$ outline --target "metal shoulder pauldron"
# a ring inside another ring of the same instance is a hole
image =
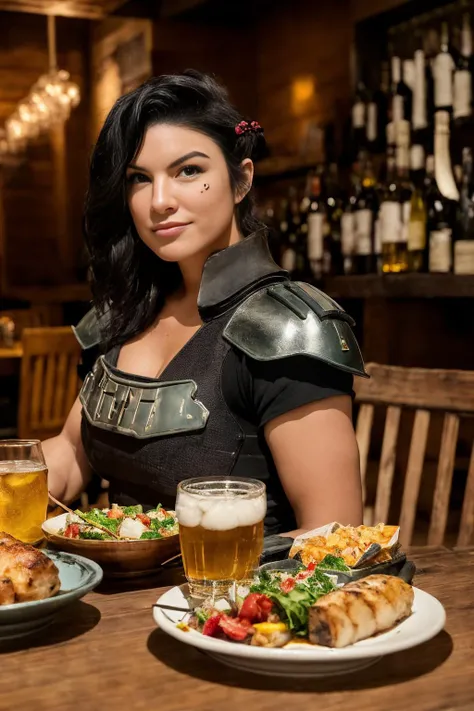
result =
[[[306,283],[285,281],[262,289],[248,297],[236,310],[227,324],[223,333],[224,338],[249,356],[260,361],[269,361],[297,355],[309,356],[356,375],[366,376],[362,355],[352,329],[355,324],[351,317],[334,301],[321,291]]]
[[[138,377],[120,375],[110,368],[105,361],[104,356],[100,356],[86,377],[79,396],[83,407],[83,411],[90,424],[106,430],[142,439],[202,430],[206,424],[210,412],[203,404],[194,398],[198,385],[192,380],[162,382],[157,380],[151,381],[144,381]]]

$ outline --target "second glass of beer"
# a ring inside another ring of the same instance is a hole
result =
[[[261,482],[249,479],[209,477],[185,480],[178,485],[176,510],[180,531],[180,540],[183,564],[191,595],[201,597],[226,593],[233,582],[250,580],[257,566],[263,549],[264,519],[266,512],[266,496],[265,485]]]

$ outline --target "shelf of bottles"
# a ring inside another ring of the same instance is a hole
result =
[[[474,275],[474,153],[472,11],[464,8],[462,13],[449,13],[431,18],[426,32],[421,21],[389,32],[389,53],[379,70],[380,85],[369,91],[362,75],[358,77],[350,120],[351,169],[339,176],[338,160],[310,171],[303,189],[292,184],[284,198],[264,202],[261,215],[271,229],[271,247],[275,257],[294,277],[318,282],[332,276],[383,275],[419,274],[467,276]]]

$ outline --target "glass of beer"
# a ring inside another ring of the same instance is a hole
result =
[[[38,543],[43,537],[41,526],[46,517],[48,501],[47,468],[44,459],[40,441],[36,440],[0,440],[0,531],[7,533],[26,543]]]
[[[248,581],[257,567],[263,549],[264,519],[266,512],[266,492],[264,483],[251,479],[210,477],[185,480],[178,485],[176,512],[179,524],[181,550],[184,568],[191,595],[199,598],[224,594],[235,581]]]

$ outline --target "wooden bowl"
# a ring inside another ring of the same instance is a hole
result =
[[[165,561],[179,553],[179,534],[165,538],[144,540],[104,540],[71,539],[57,533],[66,526],[67,512],[47,520],[43,523],[42,528],[49,547],[55,549],[77,554],[94,561],[100,565],[103,570],[105,577],[137,577],[155,573]]]

